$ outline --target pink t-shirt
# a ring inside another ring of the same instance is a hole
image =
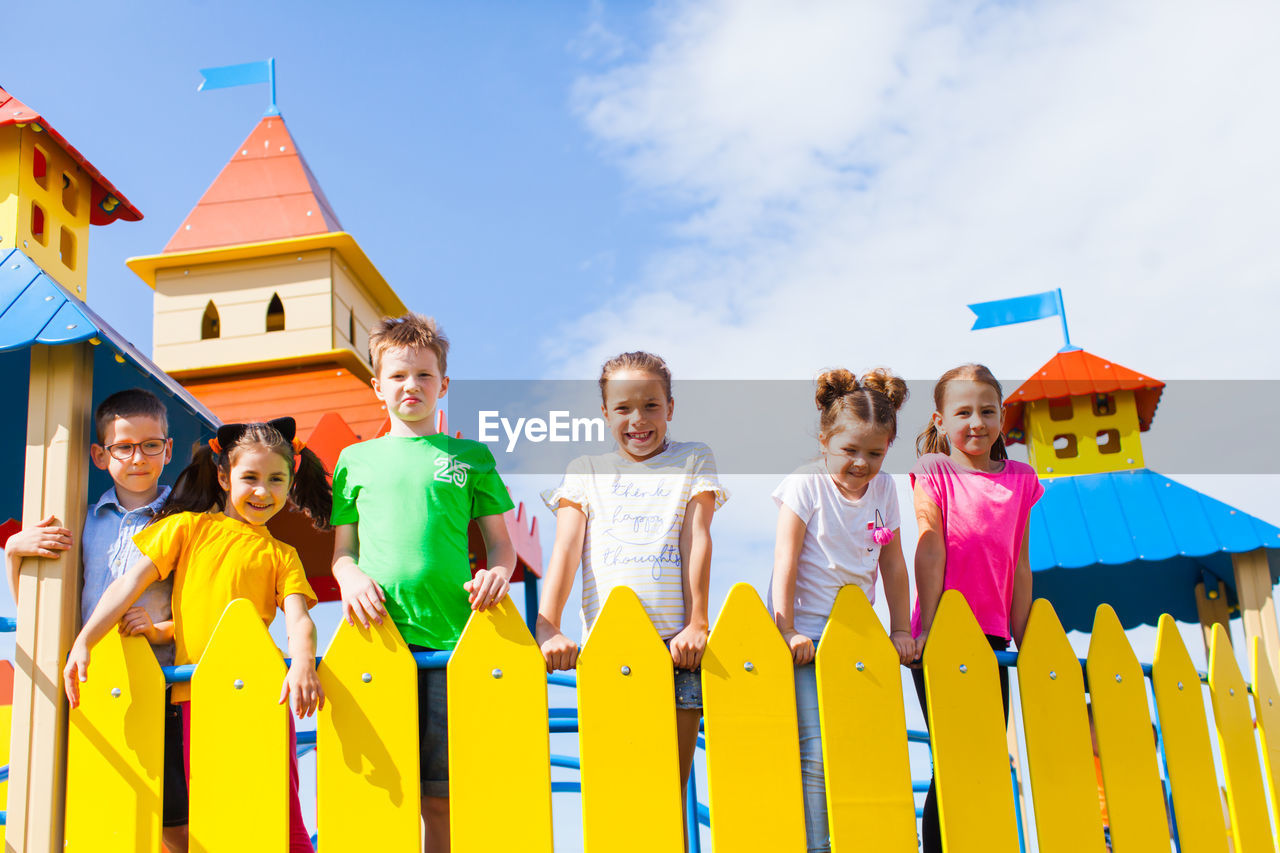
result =
[[[1002,470],[993,474],[957,467],[946,454],[926,454],[918,460],[909,475],[913,489],[918,484],[940,508],[943,522],[946,558],[942,588],[962,591],[984,634],[1010,638],[1009,624],[1015,569],[1031,508],[1045,491],[1031,465],[1006,459]],[[918,597],[912,617],[912,636],[920,634],[920,608]]]

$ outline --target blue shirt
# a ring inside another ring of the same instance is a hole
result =
[[[84,581],[81,599],[82,622],[89,618],[110,583],[124,574],[142,555],[132,540],[135,534],[151,523],[170,491],[169,487],[162,486],[156,500],[135,510],[126,510],[119,503],[114,485],[88,511],[82,536],[82,557]],[[172,577],[150,584],[134,605],[143,607],[155,623],[172,619]],[[160,666],[171,665],[174,660],[174,645],[152,646]]]

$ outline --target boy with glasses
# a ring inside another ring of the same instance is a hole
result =
[[[158,481],[173,452],[165,406],[153,393],[137,388],[118,392],[105,398],[94,413],[98,442],[90,446],[92,464],[110,474],[113,484],[87,512],[81,545],[83,570],[81,621],[91,614],[108,585],[141,557],[132,536],[150,524],[171,490]],[[183,764],[181,715],[173,704],[166,702],[163,839],[169,853],[184,853],[187,849],[188,801]],[[122,633],[146,637],[161,667],[174,663],[172,603],[172,577],[150,585],[121,621]],[[13,534],[5,544],[7,577],[16,602],[20,562],[27,557],[56,558],[73,545],[72,533],[51,516],[36,525]]]

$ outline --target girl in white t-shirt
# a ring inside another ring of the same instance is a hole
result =
[[[582,618],[586,637],[613,587],[627,586],[636,593],[659,634],[669,646],[674,666],[681,781],[688,782],[701,716],[700,665],[709,631],[708,602],[712,515],[729,496],[719,483],[712,451],[704,443],[669,441],[666,430],[674,410],[670,372],[662,358],[646,352],[629,352],[605,362],[600,379],[602,411],[618,449],[611,453],[577,458],[570,463],[560,486],[541,495],[549,508],[556,512],[556,535],[543,586],[535,632],[549,671],[575,668],[579,647],[560,631],[560,623],[579,562],[583,568]]]
[[[821,457],[789,474],[772,494],[779,508],[774,567],[770,585],[770,608],[793,654],[808,851],[830,851],[815,669],[815,642],[820,639],[841,586],[856,583],[874,603],[877,572],[881,572],[890,615],[890,638],[904,665],[915,658],[915,644],[910,633],[909,580],[899,536],[899,508],[893,478],[879,470],[897,431],[896,413],[908,395],[905,381],[881,369],[857,379],[846,369],[824,371],[817,381],[816,401],[819,412]]]

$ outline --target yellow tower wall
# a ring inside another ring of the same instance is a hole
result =
[[[333,349],[348,348],[355,352],[362,362],[368,364],[368,349],[370,330],[378,323],[385,313],[376,303],[356,273],[342,261],[341,256],[334,252],[332,276],[333,286],[333,332],[332,345]],[[354,340],[349,335],[349,331],[354,331]]]
[[[0,127],[0,250],[20,249],[54,279],[81,299],[85,298],[88,238],[90,220],[91,182],[89,174],[33,123]],[[43,213],[43,228],[39,233],[33,228],[35,205]],[[45,171],[43,178],[37,178],[34,167],[39,155],[44,157]]]
[[[154,357],[157,364],[170,371],[289,358],[302,353],[326,352],[331,348],[333,319],[332,290],[333,249],[324,249],[252,259],[164,269],[157,271],[154,310]],[[267,309],[273,295],[278,295],[284,307],[285,321],[283,330],[266,332]],[[220,334],[217,338],[201,339],[202,322],[208,302],[214,302],[220,322]]]
[[[1144,466],[1134,391],[1119,391],[1108,395],[1114,400],[1115,410],[1113,414],[1098,414],[1094,412],[1093,395],[1078,395],[1070,398],[1072,409],[1069,419],[1053,420],[1051,400],[1034,400],[1029,403],[1026,411],[1027,441],[1030,461],[1042,478],[1138,469]],[[1074,436],[1075,456],[1060,457],[1054,447],[1055,436]],[[1104,452],[1098,443],[1098,432],[1115,429],[1119,448],[1114,452]]]

